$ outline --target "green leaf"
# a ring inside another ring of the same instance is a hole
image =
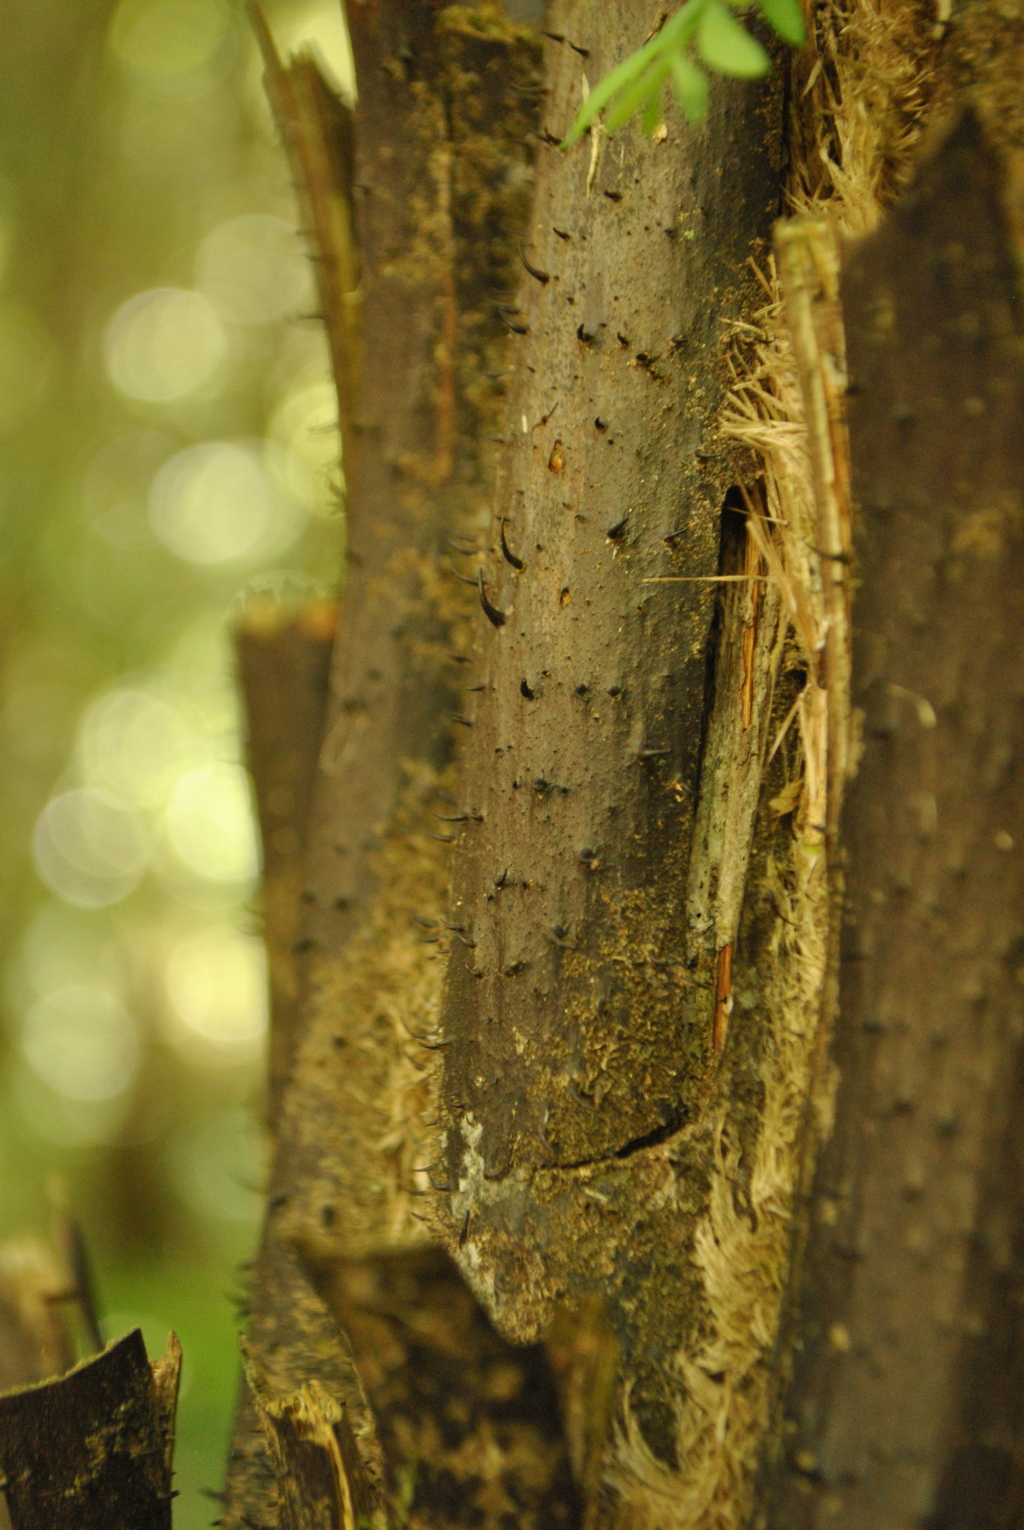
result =
[[[805,16],[799,0],[758,0],[761,9],[777,35],[792,46],[799,48],[805,46],[807,38]]]
[[[686,4],[664,25],[658,33],[614,69],[589,93],[560,148],[567,149],[579,140],[601,110],[622,90],[641,75],[648,64],[664,53],[668,54],[684,45],[695,29],[707,0],[688,0]]]
[[[770,59],[763,47],[754,39],[719,0],[711,0],[704,12],[697,30],[698,51],[706,64],[717,72],[728,76],[751,78],[763,75],[770,69]]]
[[[642,120],[642,131],[648,135],[652,135],[660,124],[663,118],[663,108],[662,101],[663,91],[659,88],[655,95],[648,99]]]
[[[674,56],[671,62],[673,83],[676,97],[690,124],[697,124],[703,121],[709,97],[709,83],[705,74],[685,55],[681,53]]]
[[[656,110],[660,102],[663,86],[671,67],[671,59],[660,58],[650,65],[640,78],[627,85],[618,95],[606,118],[605,126],[608,133],[613,133],[626,124],[643,107],[653,103]]]
[[[663,86],[670,73],[675,94],[688,120],[695,124],[703,120],[707,107],[710,82],[685,52],[695,34],[700,57],[715,73],[744,78],[760,77],[770,69],[769,55],[732,13],[748,9],[751,0],[688,0],[657,34],[613,70],[590,92],[561,147],[566,149],[575,143],[607,107],[606,130],[615,132],[642,110],[644,132],[653,132],[661,120]],[[786,42],[797,47],[805,45],[806,29],[801,0],[754,0],[774,30]]]
[[[657,36],[630,56],[608,74],[590,93],[580,110],[561,147],[567,148],[576,143],[597,115],[617,93],[640,75],[656,51],[654,45],[660,40]]]

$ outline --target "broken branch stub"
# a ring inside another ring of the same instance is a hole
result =
[[[249,13],[264,62],[264,85],[294,173],[302,212],[311,236],[318,294],[321,302],[338,398],[339,419],[346,470],[350,472],[356,453],[361,353],[362,295],[352,200],[354,153],[352,112],[325,80],[313,56],[307,54],[283,63],[277,52],[270,28],[258,4],[250,0]]]
[[[150,1365],[140,1331],[136,1329],[60,1378],[0,1395],[0,1487],[6,1499],[12,1530],[171,1530],[173,1436],[181,1353],[177,1338],[171,1333],[165,1357]]]

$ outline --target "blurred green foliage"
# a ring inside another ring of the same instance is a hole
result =
[[[207,0],[8,0],[0,65],[0,725],[0,1237],[47,1225],[46,1178],[59,1172],[88,1239],[109,1333],[140,1319],[151,1346],[173,1325],[184,1343],[187,1381],[180,1415],[176,1526],[189,1530],[216,1517],[197,1489],[219,1485],[237,1363],[232,1295],[256,1235],[262,1156],[259,1121],[265,1012],[256,895],[258,856],[245,777],[228,624],[236,601],[254,587],[304,594],[334,585],[340,558],[338,445],[327,356],[286,167],[262,92],[259,64],[241,4]],[[350,79],[338,0],[284,0],[266,7],[282,47],[312,41],[342,84]]]

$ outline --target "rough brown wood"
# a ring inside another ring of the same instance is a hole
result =
[[[571,1307],[598,1292],[608,1304],[637,1414],[656,1452],[673,1459],[675,1418],[665,1373],[684,1333],[699,1322],[687,1247],[706,1187],[705,1148],[683,1144],[715,1084],[714,988],[700,978],[684,900],[699,780],[723,504],[737,469],[734,453],[715,428],[724,386],[725,319],[749,313],[754,279],[745,267],[778,213],[781,110],[775,85],[715,82],[707,125],[692,132],[672,110],[665,141],[651,141],[635,126],[610,141],[599,128],[567,155],[549,146],[566,132],[586,90],[643,41],[662,14],[658,5],[561,0],[549,14],[541,154],[515,309],[517,359],[491,537],[496,552],[482,570],[478,652],[459,800],[462,813],[447,922],[454,932],[442,1026],[446,1042],[442,1090],[449,1248],[502,1331],[520,1343],[543,1335],[560,1303]],[[692,583],[647,583],[663,575],[686,575]]]
[[[423,120],[439,64],[430,5],[391,2],[354,8],[351,20],[359,90],[355,180],[358,186],[357,226],[362,263],[365,348],[354,463],[347,463],[348,571],[331,679],[331,697],[310,828],[305,939],[315,968],[318,951],[328,956],[339,950],[364,918],[376,887],[375,862],[403,777],[403,761],[421,759],[439,768],[449,752],[449,713],[456,707],[452,666],[442,664],[446,634],[430,601],[424,599],[424,575],[454,523],[453,507],[437,492],[451,473],[450,427],[442,428],[431,392],[438,306],[444,295],[416,218],[417,200],[430,186],[435,124]]]
[[[0,1487],[5,1495],[13,1530],[171,1530],[171,1461],[174,1420],[181,1352],[173,1333],[164,1359],[150,1366],[139,1329],[135,1330],[61,1378],[0,1396]]]
[[[304,897],[304,992],[294,1065],[284,1097],[263,1244],[254,1274],[249,1348],[276,1407],[315,1380],[350,1419],[377,1521],[397,1512],[411,1526],[449,1522],[452,1508],[498,1530],[509,1499],[530,1499],[545,1523],[566,1523],[553,1498],[568,1480],[554,1403],[532,1426],[548,1439],[543,1460],[514,1449],[518,1431],[498,1428],[483,1396],[463,1419],[463,1449],[451,1450],[440,1414],[451,1356],[428,1344],[408,1400],[418,1428],[380,1432],[350,1345],[335,1321],[347,1313],[333,1272],[338,1260],[354,1261],[370,1278],[386,1250],[426,1240],[417,1216],[429,1170],[415,1140],[420,1086],[429,1039],[401,1032],[380,993],[402,981],[430,989],[437,955],[413,917],[441,907],[447,836],[443,785],[464,637],[465,588],[440,555],[445,531],[467,528],[481,500],[506,330],[494,306],[506,285],[525,199],[525,131],[532,117],[536,46],[490,6],[478,12],[403,0],[353,9],[352,28],[360,92],[357,116],[356,177],[365,303],[365,359],[355,459],[348,461],[349,564],[312,814]],[[290,1508],[249,1399],[244,1397],[234,1433],[225,1524],[273,1524]],[[468,1342],[486,1323],[446,1266],[453,1307],[466,1317]],[[493,1334],[507,1383],[538,1362],[517,1359]],[[395,1154],[382,1144],[397,1122],[412,1145]],[[394,1070],[412,1075],[411,1095],[395,1094]],[[463,1402],[472,1394],[472,1367],[464,1377]],[[416,1321],[414,1292],[404,1322]]]
[[[394,1475],[397,1518],[410,1526],[435,1526],[450,1530],[499,1530],[513,1522],[522,1530],[571,1530],[578,1522],[578,1503],[571,1479],[553,1382],[543,1346],[513,1348],[498,1336],[450,1260],[439,1248],[423,1248],[334,1264],[327,1278],[329,1299],[350,1343]]]
[[[310,1380],[288,1398],[276,1399],[269,1393],[256,1363],[247,1359],[246,1368],[247,1383],[274,1466],[279,1492],[281,1530],[353,1530],[372,1521],[374,1500],[344,1406],[316,1380]]]
[[[1024,938],[1024,649],[1024,342],[1013,254],[1001,199],[1003,175],[973,116],[967,115],[877,233],[852,253],[842,281],[852,396],[849,417],[855,499],[859,505],[852,696],[863,717],[863,754],[843,818],[847,895],[835,1055],[841,1074],[835,1132],[818,1169],[786,1448],[767,1521],[780,1529],[1008,1525],[1019,1520],[1022,1479],[1017,1445],[1024,1409],[1019,1314],[1021,1207],[1018,1123],[1022,1033],[1021,960]]]
[[[399,81],[382,66],[396,52],[391,32],[408,11],[418,30],[413,39],[422,58],[429,35],[429,8],[385,5],[356,30],[361,88],[355,175],[362,189],[360,234],[368,347],[359,418],[349,426],[360,434],[358,448],[347,463],[348,578],[341,608],[326,723],[328,735],[313,784],[297,978],[307,997],[296,1015],[295,1047],[308,1027],[315,975],[344,945],[365,918],[376,887],[375,853],[382,844],[402,780],[402,759],[426,757],[436,767],[447,750],[445,677],[434,665],[426,675],[418,663],[423,646],[440,635],[422,601],[420,557],[438,540],[437,509],[403,479],[401,463],[429,458],[434,446],[431,411],[421,385],[430,365],[434,285],[422,271],[418,281],[393,270],[392,260],[415,240],[410,200],[426,168],[427,144],[410,123],[416,109],[409,78]],[[346,1346],[288,1237],[279,1231],[279,1214],[297,1183],[319,1183],[321,1142],[311,1144],[312,1162],[298,1165],[295,1132],[283,1124],[269,1194],[268,1224],[253,1275],[249,1343],[274,1395],[283,1399],[314,1379],[343,1401],[363,1429],[370,1480],[379,1485],[382,1467]],[[243,1386],[229,1464],[226,1524],[277,1523],[277,1487],[261,1430]],[[411,148],[399,172],[373,161],[394,130]],[[284,121],[282,131],[301,185],[308,170],[296,150],[305,137],[295,122]],[[342,357],[341,337],[334,335],[331,353]],[[325,183],[335,180],[334,167],[326,167]],[[309,1113],[299,1101],[298,1121]]]

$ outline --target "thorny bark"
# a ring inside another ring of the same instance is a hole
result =
[[[1002,197],[1006,180],[973,117],[968,116],[876,235],[852,253],[842,282],[851,384],[849,423],[858,521],[853,700],[863,713],[863,753],[843,820],[846,895],[836,1052],[840,1076],[835,1131],[819,1167],[786,1453],[769,1523],[783,1526],[1009,1525],[1019,1517],[1024,1481],[1014,1445],[1022,1423],[1022,1341],[1012,1293],[1020,1276],[1020,1145],[1013,1101],[1020,1087],[1021,844],[1024,833],[1021,634],[1024,567],[1020,485],[1024,460],[1024,328]]]
[[[535,46],[493,10],[477,25],[456,7],[392,2],[353,11],[352,28],[360,85],[354,177],[364,283],[365,360],[346,470],[350,561],[310,825],[301,944],[305,970],[292,1076],[280,1111],[267,1226],[254,1275],[248,1368],[261,1397],[259,1420],[244,1394],[235,1431],[224,1523],[285,1524],[296,1501],[273,1419],[301,1417],[303,1389],[315,1385],[341,1411],[359,1460],[347,1477],[372,1522],[494,1524],[513,1511],[523,1524],[559,1526],[573,1516],[573,1500],[550,1382],[538,1351],[513,1351],[493,1334],[442,1255],[415,1249],[426,1239],[408,1194],[429,1184],[414,1120],[427,1104],[419,1043],[399,1030],[387,1001],[396,981],[424,989],[419,1008],[394,1004],[413,1037],[434,1025],[429,995],[438,963],[410,912],[443,898],[447,808],[443,788],[466,603],[457,578],[441,560],[444,532],[462,529],[480,502],[505,328],[493,305],[505,293],[524,201],[524,137],[534,112]],[[400,1140],[395,1154],[377,1145],[396,1129]],[[406,1079],[407,1102],[395,1094],[394,1073]]]
[[[691,135],[673,114],[667,143],[633,134],[539,157],[517,316],[521,330],[491,538],[498,550],[482,567],[491,623],[480,619],[471,733],[461,752],[460,810],[448,921],[460,938],[451,945],[442,1026],[447,1041],[441,1089],[449,1248],[502,1332],[521,1343],[545,1334],[556,1311],[598,1298],[622,1355],[619,1381],[656,1452],[672,1460],[675,1425],[669,1358],[702,1317],[686,1253],[707,1186],[706,1127],[732,999],[728,967],[739,919],[742,879],[727,916],[716,919],[719,888],[703,889],[705,919],[687,916],[687,872],[701,782],[717,574],[747,579],[742,522],[738,562],[722,539],[722,507],[737,470],[735,449],[715,429],[727,377],[723,347],[729,320],[748,317],[756,303],[748,257],[763,247],[779,209],[781,107],[776,83],[716,83],[707,125]],[[562,137],[588,80],[595,81],[643,39],[646,7],[569,0],[550,9],[543,133]],[[760,624],[730,601],[718,684],[727,665],[774,668],[772,617]],[[754,772],[742,806],[745,868],[760,783],[764,717],[748,737]],[[742,766],[721,747],[740,804]]]
[[[419,896],[462,951],[488,950],[462,912],[475,878],[483,907],[534,893],[510,917],[512,946],[483,980],[454,962],[450,1020],[437,1034],[452,1058],[441,1111],[481,1087],[466,1063],[508,1030],[491,985],[509,984],[527,1054],[499,1058],[511,1084],[499,1111],[484,1110],[490,1186],[515,1165],[533,1263],[512,1302],[520,1251],[495,1215],[501,1293],[478,1257],[488,1230],[486,1201],[442,1210],[440,1227],[501,1329],[519,1344],[550,1331],[577,1472],[596,1511],[611,1429],[629,1389],[634,1417],[661,1458],[674,1462],[678,1383],[669,1372],[680,1334],[706,1322],[686,1251],[709,1191],[715,1115],[731,1093],[737,1141],[756,1130],[756,1033],[740,1029],[723,1065],[745,868],[779,660],[777,595],[747,586],[763,572],[736,516],[720,517],[737,461],[713,424],[727,382],[723,325],[753,309],[753,279],[744,264],[779,212],[780,87],[720,85],[706,130],[651,144],[637,137],[564,159],[549,148],[571,119],[585,78],[643,39],[631,8],[572,4],[553,14],[533,223],[504,313],[523,359],[501,465],[497,526],[464,486],[448,496],[515,572],[515,610],[487,564],[479,600],[498,632],[498,662],[458,706],[472,742],[450,821],[480,830],[503,865],[462,864],[452,902],[419,841]],[[282,1399],[313,1379],[347,1407],[377,1515],[395,1503],[418,1524],[516,1511],[520,1520],[559,1523],[576,1514],[542,1355],[491,1336],[441,1255],[401,1252],[424,1236],[401,1210],[382,1221],[379,1137],[394,1072],[354,1007],[352,954],[388,900],[388,818],[402,755],[441,767],[445,747],[423,750],[439,701],[414,647],[385,622],[397,567],[416,583],[430,489],[450,476],[453,449],[479,456],[480,370],[481,294],[443,251],[446,221],[464,258],[482,253],[457,239],[482,171],[510,179],[510,144],[495,144],[494,121],[514,127],[514,98],[486,118],[487,141],[465,130],[466,56],[445,64],[445,28],[477,31],[475,69],[487,64],[477,29],[503,37],[494,12],[475,20],[408,4],[352,13],[362,92],[357,158],[366,282],[366,379],[389,403],[362,400],[349,482],[354,565],[341,616],[332,706],[309,839],[306,1024],[282,1113],[267,1232],[255,1273],[250,1351],[269,1392]],[[225,1521],[274,1523],[277,1490],[251,1410],[242,1407]],[[494,1364],[516,1378],[503,1413],[500,1487],[488,1487],[478,1444],[495,1428]],[[695,822],[723,874],[688,890],[685,871]],[[417,205],[431,179],[440,183],[429,225],[442,257],[424,267]],[[439,1446],[429,1422],[445,1392],[471,1423]],[[735,693],[746,765],[726,807]],[[353,1071],[378,1111],[338,1111]],[[721,715],[700,771],[706,704],[717,694]],[[397,1201],[437,1183],[410,1162]],[[517,229],[506,221],[496,245],[505,283]],[[539,1260],[535,1219],[564,1225]],[[418,808],[406,795],[395,824],[415,836]],[[454,1188],[462,1171],[455,1134],[449,1136],[447,1177]],[[463,569],[474,569],[479,536],[457,545]],[[423,411],[423,376],[434,376],[434,411]],[[546,1010],[567,1022],[539,1042]],[[503,1128],[506,1103],[517,1113],[515,1145]],[[717,602],[719,575],[740,580]],[[749,948],[734,970],[748,987]],[[408,1325],[432,1338],[409,1347]],[[380,429],[414,438],[381,443]]]
[[[267,931],[277,943],[273,1120],[276,1152],[223,1524],[267,1527],[508,1526],[729,1524],[997,1526],[1020,1518],[1024,1351],[1017,1306],[1024,1224],[1014,1095],[1020,1086],[1020,724],[1022,332],[1009,226],[1021,229],[1019,165],[1002,166],[968,117],[880,232],[851,254],[845,279],[855,486],[861,505],[854,687],[864,712],[864,758],[844,819],[847,898],[836,1053],[841,1081],[835,1131],[818,1168],[801,1302],[775,1354],[788,1417],[750,1509],[751,1462],[768,1422],[768,1363],[787,1260],[758,1235],[754,1171],[765,1152],[777,1002],[757,982],[787,959],[779,935],[801,762],[782,740],[808,660],[786,642],[765,507],[714,426],[723,391],[722,325],[748,311],[743,261],[766,235],[779,191],[780,104],[771,87],[722,87],[703,133],[590,142],[591,155],[540,160],[517,297],[500,310],[521,354],[489,531],[483,440],[496,413],[494,285],[510,299],[536,48],[496,10],[387,0],[353,9],[363,139],[354,152],[366,294],[366,388],[356,399],[356,269],[344,183],[350,128],[309,61],[282,73],[264,34],[273,96],[307,186],[326,153],[325,201],[310,196],[344,421],[351,558],[316,781],[317,662],[291,757],[253,706],[253,751],[271,882]],[[149,1371],[136,1334],[57,1382],[1,1399],[0,1468],[15,1527],[168,1523],[175,1356]],[[552,10],[539,145],[564,131],[583,83],[643,38],[627,1],[564,0]],[[974,93],[990,138],[1020,147],[1020,102],[1004,89],[1024,34],[1017,16],[974,0],[957,10],[938,100]],[[765,1286],[735,1372],[720,1371],[709,1270]],[[466,607],[435,557],[443,529],[479,577],[480,679],[467,671]],[[412,1044],[446,1055],[439,1088],[445,1186],[423,1164],[432,1082],[397,1031],[413,1019]],[[436,966],[397,927],[411,897],[427,899],[422,924],[453,936],[443,1008]],[[846,549],[812,546],[837,602],[847,600]],[[707,1235],[741,1226],[746,1264],[732,1269]],[[472,731],[456,777],[445,713]],[[816,834],[832,836],[839,791],[822,795]],[[294,868],[307,824],[310,855],[301,900]],[[821,643],[831,677],[838,606]],[[474,699],[456,699],[447,649]],[[426,834],[428,805],[455,833]],[[451,895],[442,843],[455,842]],[[844,771],[842,730],[828,744]]]
[[[643,39],[630,8],[567,0],[550,17],[533,220],[505,317],[519,355],[491,529],[482,513],[485,354],[481,275],[462,266],[483,145],[466,124],[467,79],[496,108],[484,57],[526,60],[498,13],[392,2],[353,11],[364,136],[356,151],[367,292],[367,398],[359,406],[349,467],[353,559],[312,826],[305,934],[307,996],[281,1126],[266,1235],[256,1274],[250,1342],[262,1424],[241,1412],[225,1523],[299,1523],[279,1426],[306,1416],[303,1387],[319,1385],[351,1431],[356,1457],[331,1509],[339,1526],[358,1497],[370,1519],[468,1523],[568,1523],[577,1513],[543,1352],[511,1349],[486,1323],[440,1252],[415,1246],[441,1237],[503,1334],[519,1343],[545,1336],[590,1523],[742,1523],[751,1461],[767,1418],[753,1366],[766,1366],[786,1263],[770,1240],[765,1329],[736,1373],[751,1403],[708,1482],[691,1481],[692,1429],[733,1428],[692,1246],[717,1195],[728,1223],[744,1220],[755,1152],[764,1153],[762,1050],[785,1019],[758,990],[762,972],[777,964],[799,759],[788,743],[765,774],[767,746],[791,712],[807,662],[786,645],[776,589],[761,590],[767,551],[732,512],[759,495],[713,426],[723,389],[722,324],[750,310],[742,266],[777,212],[782,131],[772,90],[723,86],[706,131],[651,145],[631,135],[564,159],[549,152],[573,114],[581,85]],[[914,1510],[931,1494],[953,1525],[953,1498],[982,1503],[1005,1462],[973,1448],[993,1434],[979,1394],[987,1354],[1012,1354],[1016,1330],[1001,1316],[971,1362],[959,1420],[948,1406],[950,1340],[926,1348],[946,1379],[918,1373],[892,1468],[870,1455],[880,1393],[833,1380],[852,1330],[828,1304],[857,1299],[858,1280],[837,1284],[816,1244],[803,1308],[811,1342],[788,1396],[798,1426],[773,1489],[785,1515],[846,1514],[851,1525]],[[435,1028],[436,980],[399,940],[389,949],[425,1046],[442,1049],[443,1188],[434,1151],[407,1152],[381,1104],[398,1101],[425,1148],[431,1126],[368,999],[360,949],[394,924],[410,896],[452,941],[441,1026]],[[458,601],[442,590],[429,557],[443,497],[449,525],[483,536],[457,543],[460,567],[479,570],[481,662],[465,701],[450,698],[436,661],[444,643],[466,658]],[[443,712],[452,705],[470,730],[449,820],[458,844],[450,898],[443,856],[423,838],[423,805],[452,782]],[[978,2],[949,50],[944,101],[993,53]],[[848,1147],[864,1100],[854,1061],[833,1153],[871,1179],[870,1150]],[[975,1153],[976,1196],[993,1198],[1017,1146],[1008,1138]],[[610,1444],[617,1430],[640,1464],[640,1495],[616,1505]],[[845,1492],[843,1451],[861,1438],[868,1487]],[[498,229],[490,274],[508,282],[514,218]],[[994,1307],[1009,1278],[975,1262],[970,1277]],[[488,174],[517,161],[508,140],[494,149]],[[446,52],[445,26],[473,40]],[[833,1403],[847,1433],[827,1437]],[[497,1474],[482,1464],[498,1438]]]

